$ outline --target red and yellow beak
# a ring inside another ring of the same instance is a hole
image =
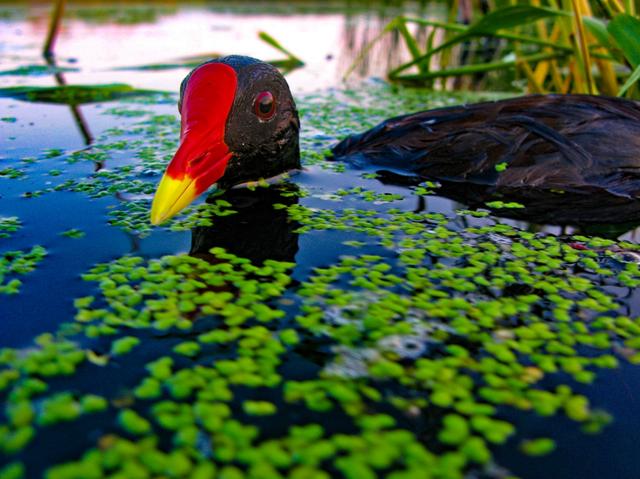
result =
[[[191,74],[183,94],[181,108],[181,134],[179,147],[160,182],[153,200],[151,211],[151,223],[157,225],[177,214],[224,175],[227,164],[232,155],[225,143],[225,126],[236,94],[237,82],[236,72],[230,66],[220,63],[209,63],[199,67]]]

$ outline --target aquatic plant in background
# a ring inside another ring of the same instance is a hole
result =
[[[417,85],[431,86],[435,84],[444,87],[452,86],[451,79],[463,77],[474,78],[492,72],[505,72],[525,78],[528,91],[532,93],[559,92],[634,96],[634,86],[640,77],[640,22],[637,16],[635,3],[612,0],[591,3],[587,0],[555,1],[541,2],[537,0],[516,4],[497,2],[484,14],[476,3],[455,0],[449,2],[449,22],[401,16],[392,20],[377,39],[390,32],[398,32],[403,39],[412,59],[387,73],[390,80]],[[417,26],[428,27],[430,31],[425,44],[420,44],[416,36],[409,29]],[[454,22],[458,11],[464,12],[473,11],[473,17]],[[460,60],[454,65],[454,50]],[[479,53],[473,55],[474,47]]]

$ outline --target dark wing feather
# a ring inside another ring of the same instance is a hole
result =
[[[367,132],[347,138],[333,148],[333,155],[340,160],[354,155],[374,164],[404,170],[420,177],[506,188],[524,187],[573,191],[604,189],[616,195],[640,197],[640,104],[629,100],[581,95],[544,95],[519,98],[432,110],[389,119]],[[507,162],[507,170],[496,172],[496,164]]]

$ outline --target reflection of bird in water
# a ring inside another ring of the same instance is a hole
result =
[[[442,194],[468,204],[478,204],[497,199],[522,202],[525,207],[519,211],[497,212],[542,223],[620,223],[640,220],[640,107],[636,102],[622,99],[579,95],[546,95],[524,97],[420,112],[389,119],[367,132],[346,138],[332,149],[336,159],[369,166],[385,171],[385,180],[416,184],[427,179],[436,179],[443,183]],[[159,223],[174,215],[215,182],[223,188],[248,181],[270,177],[299,167],[298,133],[299,125],[296,108],[285,80],[274,67],[247,57],[231,56],[205,63],[191,72],[182,84],[180,104],[182,119],[181,144],[158,187],[151,214],[152,222]]]
[[[625,233],[636,228],[640,223],[640,203],[637,199],[612,195],[602,191],[594,191],[595,198],[591,195],[583,193],[566,191],[562,192],[523,188],[505,188],[498,190],[482,185],[442,181],[435,193],[465,205],[472,209],[484,208],[499,216],[529,223],[532,227],[552,224],[564,226],[574,226],[580,234],[592,235],[610,238],[616,238]],[[378,173],[380,180],[389,184],[407,184],[407,178],[386,171]],[[491,203],[497,200],[514,201],[527,207],[502,207]],[[598,204],[597,197],[603,198],[602,204]]]
[[[286,208],[274,209],[274,203],[283,204],[288,206],[297,203],[297,188],[290,183],[279,187],[259,188],[253,191],[246,189],[232,189],[215,198],[227,200],[236,214],[222,217],[215,217],[213,226],[205,227],[197,227],[192,230],[192,240],[190,254],[207,259],[211,257],[209,250],[214,247],[221,247],[237,256],[250,259],[253,263],[260,263],[267,259],[282,261],[293,262],[298,249],[298,235],[295,231],[299,225],[289,219]]]

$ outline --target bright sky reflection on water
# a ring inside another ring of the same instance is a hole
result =
[[[91,21],[87,14],[89,7],[69,7],[55,48],[61,65],[78,68],[82,71],[67,74],[68,83],[124,82],[140,87],[175,91],[188,68],[169,69],[160,71],[132,72],[121,68],[152,64],[170,63],[189,56],[239,54],[270,60],[282,59],[283,55],[257,37],[260,31],[267,32],[304,61],[306,66],[290,73],[287,77],[294,93],[307,92],[338,85],[362,46],[375,37],[392,17],[401,11],[397,9],[374,12],[335,13],[319,5],[303,13],[293,11],[287,14],[260,13],[243,3],[243,7],[209,9],[205,7],[188,5],[162,9],[148,21],[137,23],[119,23]],[[8,19],[0,20],[0,51],[3,55],[3,70],[27,63],[42,64],[40,50],[48,28],[48,8],[44,6],[16,9]],[[383,76],[388,66],[391,43],[398,41],[387,37],[365,60],[356,75]],[[44,76],[36,80],[41,84],[50,84],[53,78]],[[393,58],[394,65],[403,59],[403,54]],[[34,83],[35,78],[23,78],[22,82]],[[1,82],[19,83],[5,77]]]

